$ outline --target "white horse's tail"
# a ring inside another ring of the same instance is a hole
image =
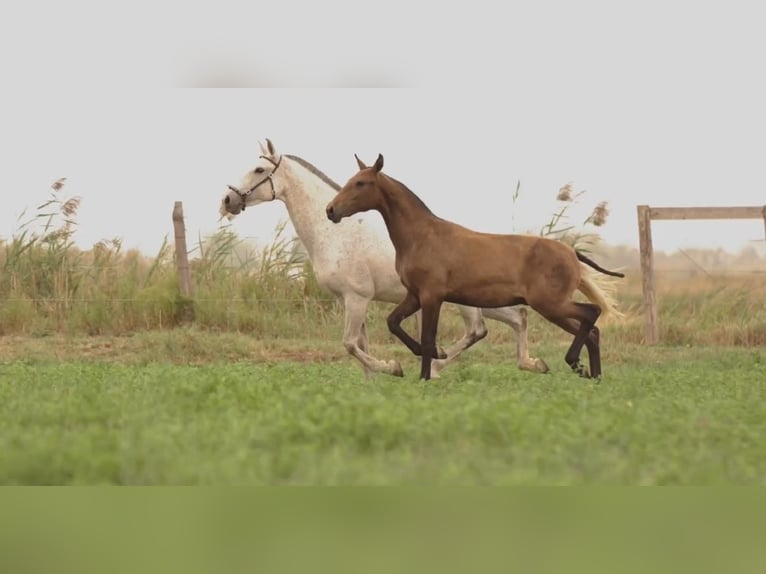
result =
[[[617,309],[616,293],[617,287],[617,281],[600,273],[594,272],[582,265],[583,272],[578,289],[582,292],[589,301],[598,305],[601,309],[601,318],[611,317],[620,319],[625,318],[625,315]]]

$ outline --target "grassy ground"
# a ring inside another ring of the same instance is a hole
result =
[[[604,349],[604,379],[599,385],[575,377],[564,367],[562,342],[541,343],[534,348],[554,369],[548,376],[517,371],[508,346],[490,342],[476,346],[434,382],[418,382],[416,361],[395,344],[373,347],[380,356],[401,358],[407,375],[401,380],[382,376],[367,381],[337,341],[260,341],[248,336],[185,329],[115,338],[91,337],[0,338],[0,484],[510,484],[746,484],[766,482],[766,352],[762,348],[662,347],[650,349],[629,343]]]

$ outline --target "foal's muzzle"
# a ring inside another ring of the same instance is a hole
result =
[[[332,205],[328,205],[326,209],[327,218],[330,220],[334,223],[339,223],[341,219],[341,217],[336,211]]]

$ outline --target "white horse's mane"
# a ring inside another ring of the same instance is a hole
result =
[[[312,164],[301,157],[289,154],[282,154],[286,157],[294,161],[318,177],[331,187],[337,192],[341,189],[341,186]]]

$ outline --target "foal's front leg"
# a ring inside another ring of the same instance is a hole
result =
[[[421,306],[418,298],[412,292],[408,291],[401,303],[391,312],[387,318],[387,324],[389,331],[402,341],[408,348],[411,352],[417,356],[421,355],[421,344],[414,340],[401,326],[402,321],[419,310]]]
[[[440,299],[431,301],[423,302],[422,309],[422,320],[421,343],[422,350],[421,367],[421,373],[420,378],[426,380],[430,380],[431,376],[431,363],[433,358],[437,356],[436,344],[439,316],[442,303]]]
[[[387,319],[387,324],[390,332],[402,341],[415,356],[423,356],[423,349],[422,345],[410,336],[401,326],[401,322],[418,311],[421,307],[418,297],[413,293],[408,291],[404,299],[389,315]],[[442,358],[442,354],[440,354],[434,343],[434,347],[431,351],[431,358]],[[422,326],[421,328],[421,338],[422,336]]]

